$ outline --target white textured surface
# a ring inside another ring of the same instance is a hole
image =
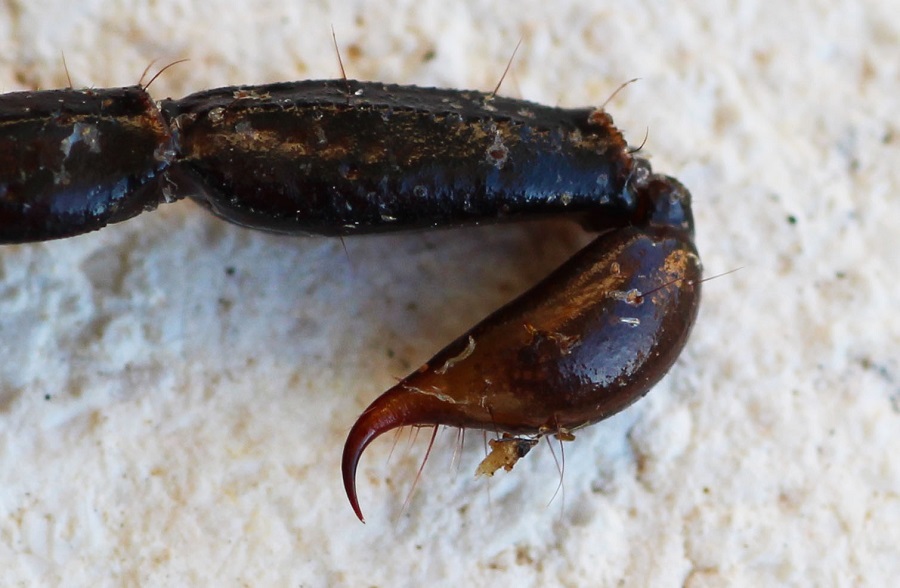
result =
[[[348,240],[292,240],[253,233],[221,223],[185,202],[92,235],[59,242],[0,248],[0,582],[4,585],[367,585],[622,585],[635,586],[886,585],[900,577],[900,253],[900,12],[890,0],[679,2],[496,2],[359,2],[160,0],[139,8],[123,0],[8,0],[0,3],[0,91],[66,86],[61,51],[75,85],[131,85],[149,62],[191,58],[153,83],[154,96],[176,96],[218,85],[338,76],[329,27],[334,25],[351,77],[491,90],[519,37],[523,40],[504,93],[568,107],[602,103],[621,81],[641,76],[608,107],[634,144],[644,135],[656,169],[678,176],[694,193],[699,245],[709,275],[744,268],[705,285],[705,299],[693,339],[669,378],[634,408],[587,431],[566,448],[565,492],[547,507],[559,479],[547,446],[489,484],[469,478],[482,453],[480,436],[470,434],[458,474],[450,467],[455,435],[444,432],[408,509],[401,511],[425,445],[400,443],[389,463],[390,439],[372,446],[361,465],[360,494],[368,525],[358,524],[346,503],[337,473],[344,434],[363,407],[398,377],[569,255],[582,237],[563,225],[513,227]]]

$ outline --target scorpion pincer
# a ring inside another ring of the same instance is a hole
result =
[[[532,219],[565,215],[600,236],[537,285],[486,318],[372,403],[351,428],[342,457],[343,482],[354,512],[363,520],[354,482],[363,450],[378,436],[396,427],[446,425],[509,434],[513,440],[533,440],[549,434],[571,439],[571,432],[611,416],[645,395],[675,363],[695,320],[700,297],[701,265],[695,245],[690,193],[675,179],[652,172],[649,162],[634,155],[604,109],[562,109],[476,92],[336,80],[220,88],[155,103],[142,86],[111,89],[20,92],[0,95],[0,243],[19,243],[61,238],[96,230],[188,196],[221,218],[246,227],[290,235],[348,235]]]

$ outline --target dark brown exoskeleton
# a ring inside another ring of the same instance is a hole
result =
[[[13,93],[0,96],[0,244],[61,238],[94,230],[189,195],[223,219],[252,228],[287,234],[349,235],[567,215],[600,236],[544,280],[458,338],[419,369],[373,401],[351,429],[342,457],[344,483],[354,512],[362,519],[355,488],[355,473],[362,452],[375,437],[396,427],[439,425],[483,429],[533,439],[549,434],[564,435],[614,414],[643,396],[671,367],[686,342],[700,299],[701,265],[694,243],[689,192],[675,179],[653,173],[648,162],[632,155],[609,115],[598,109],[560,109],[479,93],[334,80],[223,88],[154,103],[142,87]]]

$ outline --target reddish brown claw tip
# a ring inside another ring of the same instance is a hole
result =
[[[446,410],[442,402],[429,395],[423,396],[407,388],[405,384],[409,379],[388,390],[373,402],[361,415],[350,430],[344,448],[342,460],[342,474],[345,490],[352,508],[361,522],[365,523],[358,500],[355,481],[358,464],[363,451],[377,437],[386,432],[402,426],[437,424],[434,420],[437,415]]]
[[[364,431],[361,433],[355,425],[345,444],[342,461],[342,473],[343,481],[346,493],[352,508],[361,522],[366,523],[359,505],[355,481],[356,473],[359,460],[362,452],[374,436]]]
[[[355,513],[361,522],[365,522],[358,500],[355,481],[358,464],[362,453],[372,440],[385,431],[392,427],[389,421],[384,422],[384,417],[391,415],[378,410],[376,406],[380,398],[362,414],[351,429],[346,440],[342,460],[342,475],[346,494]]]

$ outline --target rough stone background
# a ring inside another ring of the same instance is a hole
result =
[[[95,233],[66,241],[0,248],[0,582],[5,585],[394,586],[412,585],[715,586],[884,586],[900,577],[900,288],[900,122],[900,12],[890,0],[675,2],[418,0],[385,2],[206,0],[5,0],[0,3],[0,92],[67,86],[64,57],[74,86],[134,85],[147,65],[190,57],[152,83],[157,98],[231,84],[338,76],[331,25],[352,78],[492,90],[519,38],[523,42],[502,91],[509,95],[565,106],[600,105],[621,82],[640,76],[608,106],[619,125],[652,156],[655,168],[679,177],[694,193],[699,243],[708,276],[743,268],[705,284],[703,308],[690,343],[672,373],[646,399],[567,444],[564,492],[551,501],[560,478],[547,446],[489,483],[471,477],[483,450],[481,436],[472,433],[454,465],[455,433],[444,431],[407,508],[403,509],[428,436],[392,451],[390,436],[371,447],[360,468],[360,495],[369,524],[360,525],[345,502],[338,469],[344,435],[359,412],[383,390],[481,317],[548,272],[588,237],[561,223],[350,239],[285,239],[225,225],[188,202]]]

